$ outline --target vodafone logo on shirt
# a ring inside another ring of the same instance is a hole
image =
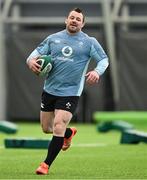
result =
[[[67,57],[71,56],[73,52],[73,50],[70,46],[66,46],[62,48],[62,54]]]

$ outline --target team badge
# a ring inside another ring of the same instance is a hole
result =
[[[73,50],[70,46],[66,46],[62,48],[62,54],[67,57],[71,56],[72,52],[73,54]]]
[[[66,108],[69,109],[70,109],[71,105],[71,103],[69,102],[67,103],[66,104]]]

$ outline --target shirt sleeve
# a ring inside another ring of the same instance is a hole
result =
[[[29,56],[26,61],[27,63],[30,59],[34,58],[36,58],[42,55],[35,49]]]
[[[102,75],[105,71],[107,68],[109,64],[108,59],[108,57],[102,47],[99,43],[95,38],[91,38],[92,44],[91,42],[91,46],[90,57],[96,61],[97,63],[97,65],[95,69],[94,70],[100,75]]]
[[[36,49],[39,53],[39,54],[43,55],[47,55],[50,54],[50,36],[48,36],[44,41],[39,44],[39,45]]]
[[[46,55],[50,54],[50,50],[49,43],[50,38],[48,37],[43,41],[42,41],[36,49],[32,51],[32,52],[27,59],[26,61],[27,63],[30,59],[38,57],[42,55]]]

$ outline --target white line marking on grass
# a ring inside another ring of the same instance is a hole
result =
[[[107,145],[103,143],[82,143],[80,144],[73,144],[72,147],[102,147]]]

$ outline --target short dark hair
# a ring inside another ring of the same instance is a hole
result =
[[[73,11],[80,13],[83,15],[83,22],[85,22],[85,15],[81,9],[77,7],[73,8],[72,10],[71,9],[69,13],[72,11]]]

